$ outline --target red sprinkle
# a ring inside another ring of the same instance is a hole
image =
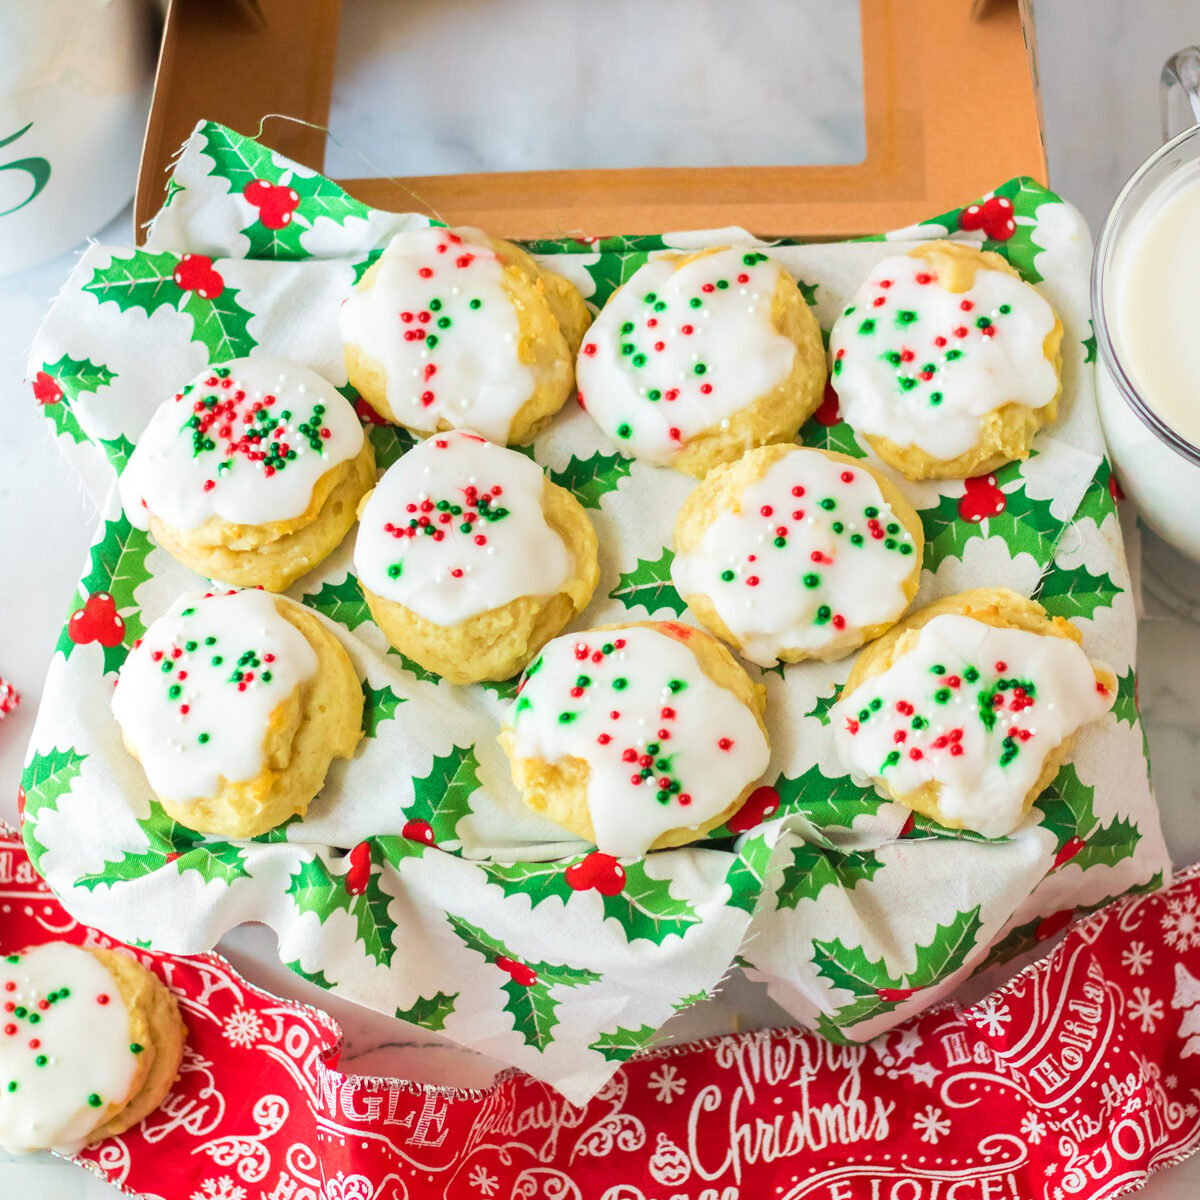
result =
[[[105,1006],[110,1003],[111,998],[108,994],[102,993],[97,996],[96,1000],[98,1004]]]
[[[608,745],[612,740],[611,735],[602,732],[597,739],[599,745]]]
[[[731,749],[734,743],[729,737],[722,737],[718,743],[718,747],[723,751],[727,751]]]

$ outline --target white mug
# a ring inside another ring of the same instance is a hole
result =
[[[0,275],[7,275],[58,256],[100,229],[120,211],[133,194],[153,81],[155,14],[147,0],[0,0]]]
[[[1165,241],[1170,226],[1160,226],[1157,242],[1151,242],[1153,221],[1181,190],[1200,185],[1200,47],[1190,47],[1169,58],[1162,75],[1163,135],[1171,133],[1171,107],[1182,97],[1190,107],[1189,119],[1196,123],[1168,141],[1139,167],[1120,193],[1106,219],[1098,241],[1092,272],[1092,303],[1097,345],[1096,380],[1100,415],[1119,482],[1148,526],[1183,554],[1200,562],[1200,403],[1194,424],[1181,407],[1183,396],[1200,391],[1190,386],[1169,388],[1170,370],[1138,375],[1135,343],[1137,280],[1144,281],[1151,262],[1158,262],[1178,243]],[[1173,356],[1165,351],[1154,360],[1177,370],[1196,353],[1192,337],[1186,337],[1187,346]],[[1185,303],[1198,340],[1200,335],[1200,291]],[[1137,255],[1156,254],[1142,262],[1143,272],[1138,274]],[[1140,311],[1150,321],[1154,308],[1141,304]],[[1200,222],[1200,194],[1198,190],[1194,221]],[[1142,328],[1141,354],[1149,343]],[[1186,422],[1190,436],[1180,430]]]

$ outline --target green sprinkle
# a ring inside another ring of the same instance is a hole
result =
[[[876,519],[879,515],[879,509],[874,506],[869,506],[864,509],[864,515],[869,519]]]
[[[727,280],[718,280],[716,286],[719,289],[723,290],[728,288],[729,284]]]
[[[677,693],[686,689],[687,685],[685,681],[676,679],[669,682],[667,686],[672,693]]]
[[[918,731],[923,730],[928,727],[928,722],[926,718],[919,716],[915,716],[911,723],[911,729]]]
[[[897,544],[894,538],[886,538],[884,542],[885,548],[889,550],[897,549]]]
[[[479,310],[482,306],[482,300],[476,298],[469,301],[469,308],[472,310]]]
[[[431,350],[437,346],[439,340],[437,335],[430,335],[425,339],[427,347]]]
[[[872,711],[879,711],[882,707],[882,699],[877,697],[871,700],[869,706]]]
[[[735,572],[726,568],[720,575],[721,580],[725,582],[732,582],[735,578]]]
[[[707,373],[707,366],[703,363],[698,363],[693,367],[694,374],[701,376]]]
[[[624,677],[619,677],[614,679],[611,686],[615,690],[621,691],[628,687],[628,679]]]
[[[634,355],[631,361],[635,367],[641,367],[645,365],[647,360],[646,355],[639,353]]]
[[[670,800],[670,795],[669,791],[663,790],[659,790],[656,794],[656,799],[661,803],[666,803]]]
[[[899,383],[901,388],[906,391],[911,390],[917,386],[918,380],[914,377],[899,377]]]
[[[938,664],[931,667],[931,672],[936,675],[944,675],[946,672],[946,666]]]
[[[786,538],[782,536],[777,536],[774,540],[774,545],[778,548],[784,548],[787,544]]]
[[[647,394],[648,399],[652,401],[657,401],[661,398],[662,392],[658,389],[651,389]]]
[[[903,555],[911,555],[913,552],[913,546],[907,542],[899,546],[899,552]]]
[[[985,329],[991,327],[992,323],[989,318],[980,316],[976,321],[976,326],[981,329]]]
[[[943,399],[943,394],[939,391],[935,391],[929,394],[929,401],[932,406],[937,406],[941,404]]]
[[[173,700],[178,698],[182,693],[182,689],[181,685],[175,684],[168,689],[168,698]]]
[[[962,357],[962,351],[957,349],[950,349],[945,356],[948,361],[953,361]]]
[[[144,1046],[135,1042],[130,1044],[129,1049],[134,1055],[142,1053],[144,1050]]]
[[[48,1062],[47,1056],[39,1054],[35,1059],[35,1065],[39,1067],[44,1067]]]
[[[816,624],[821,625],[827,623],[830,619],[832,615],[832,610],[828,605],[823,605],[818,608],[816,618]],[[872,704],[874,707],[874,700]]]
[[[863,535],[856,533],[850,536],[850,541],[852,545],[858,546],[862,546],[864,543]]]
[[[395,579],[399,578],[402,574],[403,569],[402,564],[396,563],[388,567],[387,572],[389,578]]]
[[[832,523],[831,527],[834,533],[839,535],[843,533],[845,528],[844,523],[840,521],[836,521]]]
[[[917,320],[918,314],[912,310],[900,310],[897,314],[896,320],[898,324],[908,325]]]
[[[693,297],[689,302],[690,307],[695,308],[699,308],[702,304],[702,300],[698,297]]]
[[[888,753],[883,764],[885,768],[894,765],[899,762],[900,756],[899,751],[893,750]]]
[[[449,328],[452,324],[451,318],[447,317],[440,317],[436,323],[438,328],[443,329]]]
[[[876,325],[875,319],[867,318],[861,322],[858,328],[858,332],[863,335],[868,335],[874,332]]]
[[[193,652],[197,649],[198,643],[194,641],[189,641],[185,643],[185,649],[189,652]]]
[[[201,744],[207,744],[210,739],[210,734],[205,732],[198,735],[197,741]]]
[[[18,1085],[16,1081],[10,1081],[7,1086],[7,1091],[11,1093],[18,1091]]]
[[[948,702],[951,697],[951,690],[947,688],[940,688],[934,694],[934,700],[940,704],[944,704]]]
[[[103,1103],[100,1096],[95,1093],[90,1093],[87,1099],[89,1106],[99,1108]]]
[[[966,681],[972,683],[976,682],[979,678],[979,671],[972,666],[967,668],[963,673],[963,676]]]
[[[647,293],[644,297],[645,303],[652,304],[658,299],[656,293],[650,292],[652,293]]]
[[[1011,311],[1011,306],[1008,304],[1000,304],[998,311],[1001,315],[1008,315]]]
[[[603,654],[607,655],[613,653],[615,646],[611,643],[605,643],[601,649]]]
[[[620,438],[627,439],[632,435],[632,427],[627,423],[623,423],[618,426],[616,432]]]
[[[591,678],[585,675],[581,675],[577,677],[575,686],[585,688],[591,685],[592,681]]]
[[[623,336],[633,332],[635,327],[633,322],[628,321],[623,323],[620,331]]]
[[[803,582],[806,587],[811,589],[819,586],[820,578],[816,573],[809,573],[803,576]]]
[[[621,347],[621,353],[625,356],[629,356],[633,354],[635,350],[634,344],[630,343],[624,343]]]
[[[819,501],[819,506],[826,511],[832,511],[836,506],[836,501],[832,498],[826,498]]]
[[[559,714],[558,719],[559,723],[568,724],[574,721],[578,714],[574,712],[564,711]]]
[[[429,302],[429,309],[435,312],[440,311],[442,307],[442,303],[440,299],[435,298]]]

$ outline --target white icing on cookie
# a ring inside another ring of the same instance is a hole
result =
[[[139,1071],[138,1057],[144,1049],[131,1042],[129,1013],[113,976],[90,952],[64,943],[49,943],[0,960],[0,1142],[0,1147],[16,1154],[50,1147],[68,1154],[79,1150],[92,1132],[127,1103]]]
[[[467,430],[437,434],[409,451],[387,471],[362,511],[354,555],[355,569],[364,586],[376,594],[405,607],[439,625],[452,626],[526,595],[545,599],[557,593],[570,576],[573,558],[560,535],[547,524],[542,505],[546,479],[537,464],[519,452],[504,449]]]
[[[234,524],[255,525],[298,518],[308,510],[315,484],[329,470],[360,453],[365,435],[351,405],[326,380],[300,364],[279,358],[254,356],[208,367],[155,411],[119,480],[122,503],[130,523],[145,530],[151,514],[177,529],[193,530],[214,516]]]
[[[263,746],[272,712],[317,671],[317,654],[305,637],[276,611],[277,598],[259,590],[250,590],[217,595],[191,594],[183,597],[150,626],[121,669],[111,705],[126,740],[138,758],[156,795],[182,805],[218,795],[223,784],[252,780],[264,770]]]
[[[1057,392],[1057,372],[1043,352],[1043,343],[1057,322],[1053,310],[1034,288],[1008,273],[987,268],[977,271],[970,290],[954,294],[940,285],[935,268],[926,260],[900,254],[880,261],[833,326],[830,341],[833,383],[844,419],[859,432],[887,438],[900,447],[916,446],[935,459],[947,461],[967,452],[980,440],[981,417],[1009,403],[1037,409],[1049,404]]]
[[[1007,836],[1021,823],[1025,796],[1038,779],[1048,754],[1078,729],[1106,713],[1115,697],[1098,682],[1084,650],[1066,638],[988,625],[965,615],[938,615],[919,631],[915,644],[886,671],[870,679],[839,701],[831,713],[840,759],[858,781],[883,783],[894,794],[910,794],[931,780],[940,783],[939,806],[942,814],[987,837]]]
[[[866,469],[833,460],[814,449],[795,449],[772,465],[762,478],[743,490],[736,510],[724,511],[708,526],[694,552],[676,554],[671,572],[681,596],[707,595],[724,624],[739,639],[743,656],[763,666],[773,665],[783,650],[803,650],[815,656],[832,656],[861,642],[863,629],[896,621],[909,603],[902,588],[916,566],[912,538],[884,500],[876,481]]]
[[[507,442],[513,417],[535,392],[535,373],[517,358],[521,333],[517,310],[505,283],[505,266],[484,234],[477,230],[430,227],[398,233],[384,250],[371,285],[355,287],[341,308],[342,341],[356,346],[385,369],[388,402],[398,422],[415,430],[432,433],[442,421],[453,427],[469,427],[502,444]]]
[[[669,257],[646,262],[608,302],[586,335],[576,366],[581,401],[602,430],[626,453],[668,466],[695,435],[718,426],[784,381],[792,369],[797,351],[792,341],[777,331],[771,318],[774,295],[784,271],[759,251],[730,247],[681,265]]]
[[[522,690],[505,718],[514,756],[555,762],[578,757],[589,765],[588,804],[599,850],[617,856],[641,855],[668,830],[699,827],[724,809],[767,768],[769,748],[751,710],[730,692],[707,678],[687,645],[651,627],[633,627],[562,636],[549,643],[527,671]],[[692,636],[700,636],[688,627],[678,626]]]

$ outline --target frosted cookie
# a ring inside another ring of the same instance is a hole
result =
[[[1004,588],[967,591],[922,609],[862,652],[831,715],[840,759],[859,782],[871,782],[884,795],[951,828],[966,828],[991,838],[1014,832],[1065,760],[1076,730],[1104,715],[1114,703],[1116,680],[1109,670],[1090,661],[1080,645],[1082,635],[1064,619],[1048,617],[1041,606]]]
[[[1000,256],[962,243],[934,242],[880,261],[835,323],[830,338],[833,377],[842,416],[868,440],[880,458],[911,479],[970,477],[987,473],[1012,460],[1027,457],[1036,431],[1055,418],[1060,392],[1062,324],[1049,303]]]
[[[177,1077],[186,1032],[174,997],[152,972],[124,954],[52,942],[0,959],[0,1148],[15,1154],[51,1148],[65,1154],[130,1129],[161,1104]]]
[[[768,764],[769,744],[764,719],[765,689],[753,683],[723,644],[704,632],[678,623],[644,623],[608,626],[558,638],[529,667],[519,693],[505,717],[500,741],[510,759],[514,781],[529,806],[610,855],[629,856],[693,841],[734,814],[748,796]]]
[[[375,481],[373,450],[350,403],[323,378],[299,364],[284,359],[255,356],[208,367],[158,408],[139,440],[119,481],[124,510],[132,525],[150,531],[158,543],[181,563],[202,575],[229,583],[281,591],[332,553],[353,524],[359,500]]]
[[[412,449],[388,470],[362,508],[354,558],[356,572],[374,619],[394,648],[454,683],[508,679],[523,669],[547,641],[561,631],[589,602],[598,580],[597,534],[574,495],[547,480],[539,466],[525,455],[498,446],[467,430],[435,435]]]
[[[576,368],[581,402],[602,430],[628,455],[702,477],[713,466],[736,459],[748,448],[789,439],[820,403],[827,371],[819,326],[792,277],[763,253],[736,247],[654,257],[613,294],[585,338]]]
[[[573,284],[541,266],[513,244],[493,239],[476,229],[431,227],[398,233],[343,303],[340,323],[349,380],[380,415],[421,435],[467,426],[500,444],[530,441],[562,406],[574,387],[573,359],[591,316]]]
[[[152,791],[170,816],[193,830],[229,837],[253,837],[270,830],[296,813],[303,813],[322,786],[333,757],[350,758],[360,737],[363,697],[352,663],[340,643],[315,616],[298,604],[257,590],[211,595],[193,594],[183,597],[150,626],[122,666],[111,704],[128,750],[141,763]]]
[[[921,520],[894,485],[857,460],[838,454],[788,445],[775,445],[751,451],[736,463],[713,470],[692,493],[677,516],[672,574],[675,586],[699,621],[750,660],[763,666],[812,658],[835,660],[882,633],[900,618],[918,589],[923,545]]]

